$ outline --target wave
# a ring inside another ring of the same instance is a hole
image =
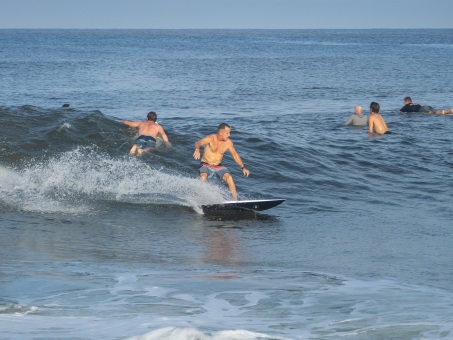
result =
[[[0,301],[0,314],[11,314],[23,316],[25,315],[34,313],[38,311],[38,308],[35,306],[30,306],[14,303],[9,303],[3,304],[1,300]]]
[[[92,147],[80,147],[40,161],[30,160],[19,169],[0,167],[0,190],[2,194],[1,202],[3,206],[26,211],[45,212],[85,213],[94,212],[104,203],[112,202],[134,204],[171,204],[181,206],[198,207],[202,204],[215,202],[219,203],[225,200],[227,196],[225,188],[208,183],[202,183],[195,177],[189,177],[174,170],[154,166],[134,157],[126,156],[113,158],[92,145]]]
[[[196,178],[198,162],[192,159],[193,142],[214,131],[217,123],[212,124],[201,119],[194,118],[189,122],[185,119],[175,118],[167,125],[163,125],[173,145],[171,149],[162,146],[138,159],[129,157],[128,153],[136,134],[136,130],[123,125],[118,118],[106,115],[99,111],[90,111],[68,108],[49,109],[27,105],[18,107],[0,107],[0,134],[3,138],[0,164],[3,168],[2,190],[7,192],[8,199],[2,200],[5,206],[32,211],[85,213],[93,210],[92,200],[138,204],[142,202],[159,204],[196,205],[206,203],[218,203],[230,198],[225,186],[208,184],[206,190]],[[254,166],[252,177],[243,185],[244,179],[234,164],[232,168],[241,199],[266,198],[272,189],[264,186],[275,181],[275,165]],[[265,160],[278,144],[254,131],[239,132],[237,127],[234,138],[236,148],[246,162],[252,166],[255,160]],[[227,166],[232,165],[233,161],[229,155],[224,161]],[[11,186],[10,181],[21,184]]]
[[[72,150],[75,145],[79,146],[98,145],[105,150],[118,148],[122,143],[127,142],[129,138],[124,129],[117,129],[120,124],[117,120],[106,116],[99,111],[84,111],[67,108],[48,109],[26,105],[18,107],[0,107],[0,131],[3,139],[2,148],[4,160],[8,162],[16,162],[28,157],[37,157]]]

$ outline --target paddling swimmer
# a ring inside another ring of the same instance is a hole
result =
[[[229,138],[231,130],[230,126],[226,123],[221,123],[218,127],[216,134],[212,134],[200,140],[195,143],[195,148],[193,156],[196,160],[200,159],[200,147],[205,145],[202,158],[201,159],[201,163],[198,170],[202,181],[205,182],[210,177],[216,176],[227,183],[232,196],[233,200],[237,200],[236,188],[232,177],[227,168],[221,164],[225,152],[229,151],[235,161],[242,170],[244,176],[249,176],[250,171],[246,169],[240,157],[234,148],[233,143]]]
[[[406,97],[404,98],[404,102],[405,106],[400,109],[400,112],[417,112],[422,113],[443,114],[448,114],[453,113],[453,109],[451,110],[437,110],[430,106],[420,106],[422,105],[412,103],[412,101],[411,97]]]
[[[131,127],[138,128],[138,132],[139,136],[135,141],[130,151],[130,154],[140,156],[144,152],[149,152],[155,148],[156,138],[160,135],[164,141],[167,147],[171,147],[171,143],[170,143],[166,134],[162,126],[156,123],[157,118],[157,114],[152,111],[147,114],[147,120],[134,122],[125,120],[121,122],[126,125]]]
[[[376,134],[382,135],[383,134],[389,134],[390,132],[387,127],[386,123],[383,117],[379,114],[380,106],[377,102],[372,102],[370,105],[370,112],[371,114],[368,120],[369,133],[373,135],[373,130],[375,130]]]

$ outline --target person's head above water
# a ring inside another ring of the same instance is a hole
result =
[[[409,104],[413,102],[412,101],[411,97],[408,96],[404,98],[404,102],[405,104]]]
[[[372,102],[370,105],[370,111],[375,113],[379,113],[380,107],[379,103],[375,102]]]
[[[157,118],[157,114],[154,112],[152,111],[148,113],[147,116],[147,120],[151,121],[156,122]]]
[[[355,107],[354,112],[354,113],[358,115],[362,114],[362,106],[359,106],[359,105]]]

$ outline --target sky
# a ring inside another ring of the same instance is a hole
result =
[[[17,28],[135,29],[289,29],[344,29],[397,28],[453,28],[453,0],[0,0],[0,29]]]

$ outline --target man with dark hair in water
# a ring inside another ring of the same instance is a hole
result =
[[[453,113],[453,109],[451,110],[437,110],[430,106],[420,106],[422,105],[412,103],[412,99],[409,96],[404,98],[404,102],[405,106],[400,109],[400,112],[417,112],[422,113],[443,114],[448,114]]]
[[[170,147],[171,145],[165,132],[163,128],[156,122],[157,118],[157,114],[152,111],[147,114],[147,121],[141,121],[133,122],[125,120],[121,122],[126,125],[131,127],[138,128],[138,132],[139,136],[135,141],[133,146],[130,151],[130,154],[140,156],[143,152],[152,150],[155,148],[156,138],[160,135],[164,141],[167,147]]]
[[[200,140],[195,143],[195,150],[192,156],[196,159],[200,159],[200,147],[205,146],[199,169],[200,179],[205,182],[209,177],[213,177],[215,176],[226,182],[233,198],[233,200],[237,200],[236,188],[232,177],[226,167],[221,164],[225,152],[229,151],[235,161],[239,166],[245,176],[249,176],[250,171],[246,169],[240,157],[234,148],[233,143],[229,138],[231,129],[229,125],[225,123],[221,123],[218,127],[216,134],[212,134]]]
[[[370,112],[371,114],[368,120],[369,132],[371,134],[373,134],[374,129],[376,133],[381,135],[390,133],[388,130],[386,123],[384,119],[379,113],[380,107],[379,103],[373,101],[370,105]]]

